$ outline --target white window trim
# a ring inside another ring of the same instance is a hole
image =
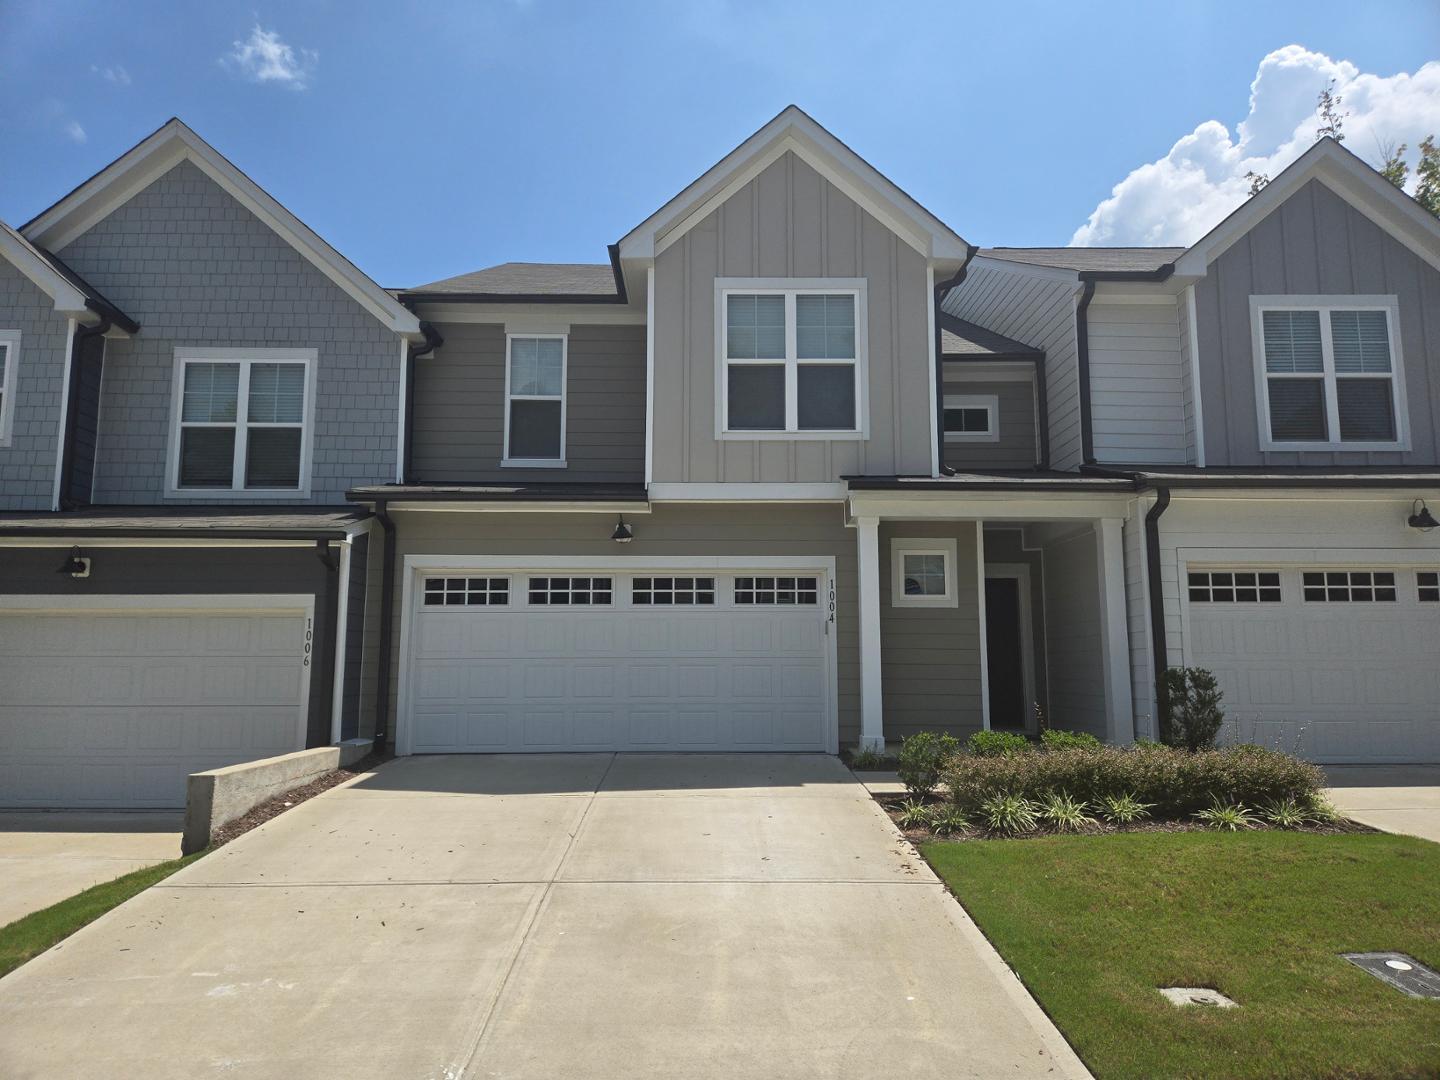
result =
[[[503,427],[503,455],[500,467],[566,469],[568,381],[568,333],[511,331],[507,330],[505,357],[505,393]],[[560,405],[560,435],[559,456],[555,458],[517,458],[510,456],[510,424],[511,402],[516,400],[555,401],[556,395],[513,395],[511,391],[512,345],[515,339],[547,339],[561,341],[561,392],[558,398]]]
[[[868,281],[862,278],[715,278],[715,435],[721,441],[861,441],[868,438],[869,426],[868,395]],[[852,295],[855,300],[856,355],[853,362],[855,371],[856,428],[851,430],[799,430],[797,426],[797,368],[803,364],[850,363],[823,359],[799,360],[796,352],[795,295],[802,294]],[[731,364],[756,365],[783,363],[785,368],[786,428],[782,431],[728,430],[727,370]],[[786,355],[784,359],[732,360],[728,358],[727,296],[732,293],[781,295],[786,297]]]
[[[892,560],[892,607],[941,608],[958,608],[958,597],[956,580],[958,543],[955,538],[923,537],[919,538],[895,538],[891,540]],[[943,555],[946,592],[941,595],[919,596],[907,595],[904,591],[904,558],[908,555]]]
[[[945,432],[945,443],[998,443],[1000,439],[999,420],[999,395],[945,395],[943,403],[943,409],[984,409],[987,413],[988,431],[983,433]]]
[[[3,373],[0,377],[0,447],[7,447],[11,445],[13,436],[16,389],[19,383],[16,374],[18,370],[22,335],[21,331],[0,329],[0,345],[5,347],[5,364]]]
[[[292,500],[310,497],[312,484],[316,376],[318,351],[312,348],[176,347],[175,352],[171,402],[171,421],[164,490],[167,498],[194,500]],[[301,427],[301,453],[298,486],[294,488],[264,489],[244,487],[249,371],[253,363],[303,363],[305,367],[305,398]],[[236,437],[232,466],[232,486],[228,488],[183,488],[178,485],[180,442],[185,366],[191,363],[239,363],[241,368],[237,397]]]
[[[1253,362],[1259,430],[1260,451],[1268,452],[1328,452],[1407,451],[1411,448],[1397,295],[1252,295],[1250,299]],[[1307,376],[1271,375],[1266,372],[1262,314],[1267,311],[1316,311],[1320,313],[1324,393],[1327,428],[1332,437],[1326,441],[1278,441],[1270,434],[1269,378],[1317,378],[1313,372]],[[1386,313],[1391,356],[1392,405],[1395,412],[1395,441],[1341,441],[1336,381],[1350,377],[1384,378],[1384,375],[1342,376],[1335,372],[1329,312],[1333,310],[1380,310]]]

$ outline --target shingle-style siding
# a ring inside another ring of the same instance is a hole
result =
[[[567,346],[566,425],[566,468],[532,470],[501,468],[504,440],[506,329],[499,323],[437,324],[445,344],[417,362],[410,475],[414,480],[452,482],[540,480],[544,481],[643,482],[646,397],[645,327],[637,325],[570,325]]]
[[[1291,465],[1440,465],[1440,304],[1440,273],[1316,179],[1309,181],[1211,263],[1196,289],[1206,462],[1210,466]],[[1411,452],[1306,452],[1264,453],[1260,452],[1250,305],[1251,295],[1396,295],[1398,304],[1412,447]]]
[[[655,271],[654,480],[665,482],[831,482],[846,474],[930,473],[932,467],[930,343],[928,325],[929,290],[925,258],[803,161],[788,151],[657,257]],[[863,278],[867,280],[869,433],[866,441],[716,439],[715,278]]]
[[[163,500],[176,346],[298,347],[318,349],[311,503],[339,503],[348,487],[395,478],[400,339],[198,168],[183,161],[59,252],[62,258],[143,327],[135,338],[108,343],[95,490],[96,503],[153,503]]]
[[[69,320],[56,314],[52,299],[5,259],[0,259],[0,330],[19,330],[21,338],[14,374],[9,381],[15,395],[12,416],[13,429],[7,445],[0,445],[0,510],[49,510],[52,504],[67,339],[69,335]]]
[[[1088,308],[1093,446],[1096,460],[1101,463],[1185,464],[1188,456],[1184,406],[1184,372],[1176,304],[1168,300],[1162,303],[1102,303],[1098,297]]]
[[[966,380],[964,370],[956,371],[954,364],[945,371],[944,396],[992,396],[997,397],[999,438],[997,442],[946,442],[945,463],[956,470],[1029,469],[1036,465],[1038,458],[1034,388],[1033,381],[1020,379],[1004,382]]]
[[[984,266],[972,267],[964,282],[944,299],[944,311],[1045,351],[1051,466],[1061,470],[1078,468],[1082,459],[1077,366],[1075,307],[1078,284]]]

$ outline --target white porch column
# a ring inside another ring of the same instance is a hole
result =
[[[861,517],[856,519],[858,565],[860,674],[861,678],[861,718],[860,749],[884,750],[881,645],[880,559],[877,517]]]
[[[1107,741],[1114,743],[1131,743],[1134,737],[1133,697],[1128,634],[1123,549],[1123,518],[1105,518],[1095,521],[1097,563],[1098,603],[1107,721]]]

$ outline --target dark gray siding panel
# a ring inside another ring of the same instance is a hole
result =
[[[1440,274],[1320,182],[1311,180],[1214,261],[1195,288],[1207,465],[1217,466],[1282,465],[1432,465],[1440,463],[1440,366]],[[1407,453],[1264,453],[1260,451],[1249,297],[1278,294],[1313,295],[1395,295],[1398,299],[1412,450]]]
[[[333,682],[333,627],[336,591],[332,586],[334,575],[325,569],[311,548],[244,549],[240,548],[97,548],[90,552],[94,560],[91,578],[78,580],[56,573],[71,545],[6,550],[0,564],[0,594],[78,596],[185,594],[308,594],[315,598],[315,624],[307,738],[307,746],[327,745],[330,741],[331,706]]]
[[[176,346],[296,347],[318,350],[312,503],[338,504],[350,487],[392,480],[395,474],[401,339],[188,161],[176,166],[66,247],[60,254],[72,267],[143,326],[139,336],[108,343],[95,502],[117,504],[155,503],[163,500]]]
[[[1029,469],[1036,465],[1038,458],[1035,415],[1034,385],[1031,381],[997,382],[965,381],[963,372],[956,373],[947,371],[944,387],[946,397],[957,395],[972,396],[996,396],[998,401],[1000,439],[996,442],[946,442],[945,463],[955,469]]]
[[[505,366],[505,326],[487,323],[438,325],[445,342],[432,356],[419,359],[415,377],[414,430],[410,473],[417,480],[456,482],[537,480],[541,481],[578,480],[605,482],[642,482],[644,474],[645,383],[645,327],[571,325],[568,338],[566,402],[566,469],[523,470],[499,467],[504,453]]]
[[[0,258],[0,330],[19,330],[21,337],[14,387],[13,430],[9,445],[0,445],[0,509],[25,510],[48,510],[52,506],[68,321],[55,313],[52,299],[7,261]]]

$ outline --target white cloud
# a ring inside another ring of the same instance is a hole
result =
[[[77,143],[83,143],[87,141],[88,136],[85,130],[80,123],[72,119],[65,123],[62,130],[68,138]]]
[[[1440,136],[1440,61],[1430,61],[1414,72],[1385,77],[1360,72],[1353,64],[1290,44],[1263,58],[1251,86],[1249,113],[1236,126],[1235,135],[1219,120],[1207,120],[1177,142],[1163,158],[1140,166],[1119,182],[1071,238],[1074,245],[1190,245],[1249,197],[1248,171],[1274,177],[1314,143],[1318,122],[1316,95],[1333,79],[1344,114],[1345,145],[1373,165],[1381,163],[1381,148],[1406,143],[1412,169],[1420,140],[1431,133]]]
[[[91,65],[91,71],[105,80],[117,86],[129,86],[132,81],[128,71],[119,64],[108,66]]]
[[[257,82],[275,84],[298,90],[306,89],[313,77],[319,58],[318,52],[310,49],[296,49],[282,40],[277,32],[266,30],[256,24],[247,40],[234,42],[232,51],[220,59],[220,63],[237,71],[245,77]]]

